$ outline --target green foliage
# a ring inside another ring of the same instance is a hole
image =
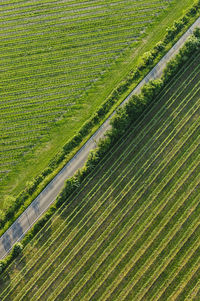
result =
[[[113,130],[112,132],[112,136],[117,137],[123,134],[127,128],[127,127],[129,124],[129,120],[128,116],[126,112],[127,111],[122,108],[119,108],[116,113],[114,117],[111,121],[111,125]]]
[[[155,79],[157,80],[150,81],[145,85],[143,86],[141,91],[142,93],[143,99],[143,103],[144,101],[145,105],[153,100],[156,95],[158,95],[163,85],[163,81],[160,79]]]
[[[18,242],[19,243],[15,243],[11,251],[7,257],[3,260],[0,260],[0,273],[4,271],[9,264],[16,258],[17,258],[18,255],[22,253],[23,248],[23,244]]]
[[[158,53],[163,51],[165,48],[165,47],[164,43],[160,41],[161,42],[158,42],[155,46],[153,52],[154,50],[154,53],[158,54]]]
[[[195,3],[192,8],[188,10],[184,16],[179,20],[174,22],[173,26],[172,27],[167,29],[167,33],[164,40],[164,43],[168,43],[174,40],[175,36],[178,35],[189,21],[189,19],[191,16],[195,16],[198,12],[199,8],[199,3]]]
[[[16,199],[12,196],[9,195],[5,196],[4,200],[4,204],[3,204],[5,208],[9,208],[10,207],[14,204],[15,200]]]
[[[77,190],[84,179],[100,162],[105,155],[111,148],[116,143],[117,139],[123,135],[129,126],[134,124],[144,111],[148,109],[151,105],[151,103],[155,101],[164,85],[171,79],[183,63],[183,57],[186,55],[194,55],[196,51],[200,48],[200,39],[193,35],[185,44],[178,54],[167,66],[161,79],[151,81],[143,87],[141,93],[138,95],[133,95],[127,104],[125,104],[123,108],[118,109],[117,112],[111,121],[112,128],[108,133],[105,139],[101,140],[96,150],[92,151],[84,167],[80,170],[71,178],[66,181],[65,186],[56,201],[56,204],[49,209],[45,214],[33,227],[25,237],[22,242],[22,244],[16,244],[10,254],[6,258],[6,260],[0,261],[0,269],[3,271],[10,263],[22,250],[23,246],[27,244],[46,223],[49,219],[62,204],[69,201],[69,196]],[[19,206],[21,205],[19,200]]]
[[[193,33],[195,37],[200,38],[200,28],[196,28],[194,31],[194,33]]]
[[[73,177],[66,181],[65,187],[59,197],[56,206],[59,207],[66,200],[69,195],[77,189],[82,181],[86,175],[94,169],[99,163],[105,154],[125,132],[129,126],[134,124],[141,115],[156,99],[166,83],[172,78],[177,70],[182,66],[183,62],[181,58],[183,55],[190,53],[190,55],[194,54],[199,48],[199,43],[193,35],[185,44],[178,55],[167,66],[163,76],[161,79],[151,81],[144,86],[141,91],[140,95],[133,95],[129,101],[125,104],[123,108],[119,108],[114,116],[111,120],[112,130],[109,131],[106,138],[100,142],[100,143],[96,151],[92,151],[86,163],[84,168],[80,171]]]
[[[13,258],[16,258],[22,251],[23,247],[21,243],[16,243],[13,247],[11,254],[12,254]]]
[[[178,55],[168,63],[166,69],[165,67],[163,78],[164,82],[166,82],[170,80],[170,79],[190,56],[196,51],[199,49],[200,45],[200,38],[197,37],[193,35],[187,40],[184,46],[180,51]]]
[[[2,260],[0,260],[0,273],[1,275],[1,271],[2,273],[5,268],[5,262]]]
[[[153,64],[154,60],[155,56],[154,58],[154,53],[152,51],[148,51],[150,52],[146,52],[143,56],[142,59],[142,63],[140,63],[144,66],[148,66]]]
[[[164,40],[157,43],[151,52],[147,52],[143,57],[140,65],[127,76],[127,78],[120,83],[98,110],[81,128],[78,134],[65,144],[62,151],[53,158],[46,169],[37,177],[33,181],[28,183],[26,189],[19,194],[16,199],[13,199],[6,208],[5,213],[0,215],[0,228],[2,229],[5,225],[7,221],[10,221],[15,218],[16,214],[19,210],[38,188],[38,185],[42,183],[45,178],[53,172],[66,157],[68,155],[77,147],[78,147],[85,137],[90,133],[94,126],[98,124],[104,118],[114,104],[118,101],[121,96],[134,82],[139,80],[154,64],[157,58],[161,56],[165,53],[166,47],[181,31],[187,24],[191,15],[197,14],[200,6],[200,1],[194,4],[194,9],[189,10],[181,20],[174,22],[172,28],[168,29]],[[133,97],[130,101],[129,105],[127,104],[124,112],[120,110],[117,113],[115,121],[112,121],[113,125],[113,133],[109,133],[106,141],[100,143],[101,146],[99,151],[100,157],[106,152],[118,136],[124,132],[127,126],[138,118],[145,108],[147,104],[151,102],[162,86],[162,82],[152,82],[143,88],[142,95]],[[173,61],[169,63],[164,73],[163,81],[166,82],[170,79],[185,60],[187,60],[189,55],[199,47],[199,41],[200,29],[195,29],[195,37],[188,41],[186,46],[187,50],[185,50],[180,55],[181,59],[178,61]],[[73,186],[71,182],[67,190],[71,191]],[[120,115],[122,118],[117,126],[117,124],[120,118]],[[94,163],[90,162],[92,168]],[[86,169],[84,174],[87,174]],[[88,165],[88,170],[90,169]]]
[[[88,298],[91,292],[101,287],[94,299],[108,299],[115,300],[118,296],[128,292],[129,300],[141,299],[143,295],[147,299],[155,299],[158,295],[166,299],[179,289],[191,291],[188,287],[194,274],[198,257],[198,238],[200,234],[200,230],[197,226],[200,211],[197,186],[199,170],[198,165],[198,123],[195,117],[198,111],[196,107],[198,99],[194,101],[189,97],[196,94],[195,90],[196,84],[187,85],[189,79],[196,78],[198,71],[198,61],[195,54],[181,69],[175,77],[163,88],[162,95],[158,97],[159,103],[149,110],[153,103],[146,107],[144,119],[129,129],[111,149],[90,175],[81,185],[74,194],[70,195],[62,206],[23,252],[23,256],[16,261],[1,278],[1,297],[11,300],[16,299],[42,299],[50,295],[54,286],[53,296],[62,300],[69,299],[69,293],[72,300],[78,295],[80,300]],[[122,284],[117,291],[115,279],[122,280]],[[127,278],[123,271],[127,268],[131,272]],[[196,289],[196,281],[190,285]],[[96,160],[95,152],[90,157]],[[107,282],[111,272],[113,277]],[[182,259],[184,263],[184,271],[182,267]],[[109,236],[108,243],[104,240]],[[141,276],[138,282],[138,272]],[[166,265],[166,261],[173,263]],[[165,285],[169,279],[169,286]],[[185,270],[188,275],[185,279]],[[114,268],[120,265],[120,269]]]

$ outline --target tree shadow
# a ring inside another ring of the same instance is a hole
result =
[[[36,199],[31,205],[35,212],[36,216],[38,216],[40,214],[39,201]]]
[[[22,228],[20,223],[17,221],[13,224],[12,229],[12,236],[14,241],[18,239],[23,236],[23,228]]]
[[[5,233],[2,240],[2,243],[5,250],[7,252],[10,250],[12,245],[11,242],[10,236],[6,233]]]

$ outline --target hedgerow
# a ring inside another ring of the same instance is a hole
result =
[[[106,139],[100,142],[98,151],[92,152],[84,168],[72,178],[67,180],[65,188],[59,196],[55,205],[37,223],[24,241],[24,245],[33,237],[46,222],[51,215],[55,212],[56,208],[59,208],[64,201],[80,184],[86,175],[90,173],[108,150],[113,145],[120,135],[122,135],[131,124],[136,121],[139,116],[159,93],[164,84],[166,84],[190,55],[194,53],[199,47],[200,30],[198,28],[194,34],[187,42],[176,58],[170,62],[164,72],[164,77],[160,80],[154,81],[144,86],[140,95],[133,96],[129,102],[124,107],[117,110],[117,113],[111,122],[113,130],[109,132]],[[4,227],[7,221],[13,220],[26,201],[30,198],[37,189],[39,184],[56,169],[59,165],[83,140],[92,130],[96,126],[103,120],[113,106],[135,81],[137,81],[145,75],[165,52],[168,47],[182,31],[189,22],[189,17],[196,15],[199,10],[200,4],[199,0],[193,8],[188,11],[182,19],[174,23],[173,27],[167,30],[164,40],[156,44],[152,51],[145,54],[142,58],[140,64],[111,94],[103,105],[99,109],[94,116],[83,125],[78,134],[73,137],[70,141],[65,144],[62,151],[52,160],[47,168],[27,186],[7,209],[4,216],[0,219],[0,229]]]
[[[195,54],[200,48],[200,29],[196,29],[193,35],[188,39],[183,47],[176,56],[175,58],[168,63],[164,71],[161,79],[154,80],[144,85],[139,95],[133,95],[129,101],[124,106],[119,108],[111,121],[112,128],[107,134],[105,138],[100,141],[97,149],[91,152],[85,166],[80,170],[71,178],[66,181],[64,188],[58,197],[54,205],[44,214],[23,239],[21,243],[16,244],[9,255],[5,259],[0,261],[0,272],[4,271],[5,269],[16,256],[21,252],[23,248],[39,231],[46,223],[49,219],[61,205],[65,203],[69,196],[76,191],[86,177],[97,165],[105,155],[122,135],[125,133],[130,126],[134,125],[143,112],[149,108],[156,100],[163,87],[169,82],[189,57]]]

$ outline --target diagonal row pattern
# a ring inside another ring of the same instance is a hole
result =
[[[70,199],[52,218],[44,228],[24,250],[22,257],[10,266],[1,278],[0,299],[5,300],[82,300],[159,300],[174,299],[198,293],[199,269],[199,216],[200,212],[199,199],[199,149],[200,71],[198,62],[200,54],[196,54],[190,61],[165,88],[134,129],[130,130],[107,155],[96,169],[93,175],[89,175],[85,182]]]

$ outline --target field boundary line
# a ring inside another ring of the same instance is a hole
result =
[[[38,196],[24,212],[20,216],[12,225],[0,238],[0,259],[4,258],[8,253],[16,242],[23,238],[26,233],[34,224],[49,207],[55,200],[63,187],[65,182],[67,178],[71,177],[76,171],[82,167],[87,159],[88,155],[91,150],[96,148],[96,144],[93,140],[99,141],[99,139],[104,137],[105,133],[110,127],[110,118],[114,115],[116,111],[110,115],[110,116],[92,136],[86,143],[77,153],[63,168]],[[169,60],[177,54],[179,50],[183,45],[186,40],[193,32],[196,27],[200,27],[200,16],[187,31],[160,61],[148,74],[140,83],[126,98],[121,104],[120,106],[122,106],[131,98],[133,94],[138,93],[143,85],[150,80],[158,78],[162,75],[162,72],[166,65]],[[23,234],[19,237],[13,237],[13,228],[19,223],[21,226]],[[3,237],[7,237],[8,240],[10,240],[10,247],[7,249],[4,248],[3,241]],[[40,214],[36,215],[33,206],[37,206],[39,209],[39,213]],[[30,225],[28,221],[32,216],[33,221]]]

